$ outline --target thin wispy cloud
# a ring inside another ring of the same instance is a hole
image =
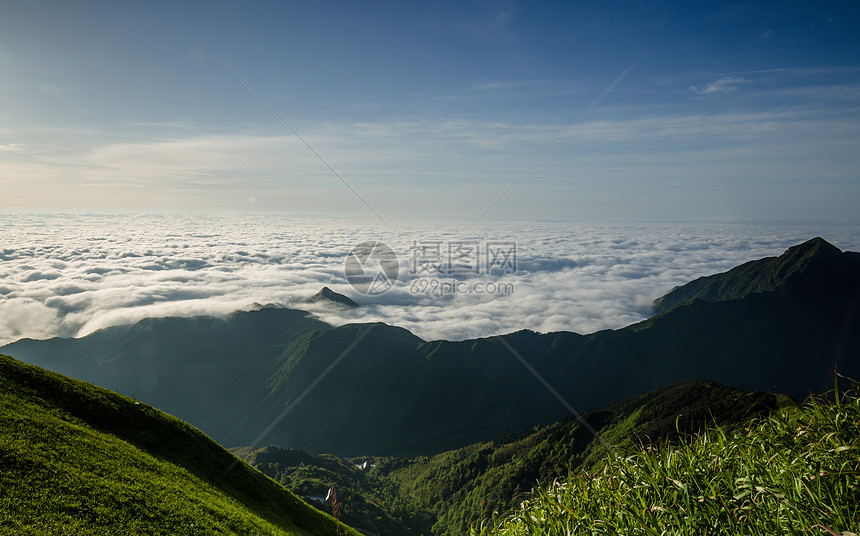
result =
[[[704,95],[713,93],[733,91],[737,90],[741,85],[751,83],[751,81],[742,77],[725,77],[708,84],[703,87],[694,86],[690,86],[691,91],[699,95]]]
[[[0,180],[5,186],[6,208],[26,208],[33,199],[65,210],[98,201],[120,210],[164,205],[176,210],[199,210],[205,206],[241,210],[344,212],[363,217],[362,208],[327,170],[290,133],[254,131],[214,135],[198,133],[180,123],[168,123],[177,131],[168,139],[102,142],[96,132],[74,128],[8,132],[2,146],[5,157],[0,163]],[[818,95],[817,106],[802,104],[775,109],[717,110],[644,108],[620,117],[601,108],[578,124],[533,171],[534,180],[506,203],[523,211],[519,217],[564,217],[570,210],[549,209],[556,200],[583,201],[583,192],[571,177],[608,187],[616,181],[648,181],[650,196],[671,185],[666,178],[708,176],[728,183],[746,176],[747,180],[736,185],[753,197],[763,195],[757,177],[799,177],[801,171],[813,177],[842,177],[857,164],[852,145],[860,142],[858,87],[842,84],[792,97],[810,99]],[[385,217],[470,217],[475,199],[491,199],[559,135],[567,125],[554,121],[490,121],[462,118],[329,121],[303,126],[303,138],[325,156]],[[771,217],[782,209],[769,194],[758,203]],[[688,216],[679,211],[686,203],[664,204],[661,210],[668,218]],[[704,212],[708,216],[738,216],[716,203]],[[842,102],[839,113],[833,113],[831,103]],[[76,146],[51,141],[76,139]],[[71,192],[61,187],[70,183],[76,186]],[[138,126],[149,136],[151,126]],[[849,217],[840,207],[836,213]]]
[[[370,121],[339,123],[328,122],[310,130],[307,138],[350,165],[365,162],[380,165],[386,162],[399,161],[420,163],[412,159],[432,156],[439,150],[466,152],[472,147],[492,149],[507,153],[513,150],[526,154],[526,149],[552,141],[553,133],[566,125],[559,123],[517,123],[501,121],[451,120],[437,121]],[[152,169],[152,171],[212,170],[233,171],[246,169],[282,167],[288,174],[290,165],[304,168],[314,164],[314,158],[302,154],[300,144],[289,135],[232,134],[182,137],[164,141],[105,144],[93,147],[86,158],[93,166],[114,169]],[[625,119],[587,118],[568,136],[584,141],[614,142],[676,137],[706,139],[715,136],[746,139],[757,133],[775,131],[789,135],[807,133],[811,127],[824,131],[856,125],[851,117],[835,116],[824,110],[806,106],[762,111],[710,113],[660,113]],[[831,88],[833,96],[858,97],[860,88],[853,86]],[[12,143],[0,146],[2,150],[23,151],[24,144]],[[815,88],[815,93],[827,95],[827,88]]]

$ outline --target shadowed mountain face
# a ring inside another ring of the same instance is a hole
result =
[[[831,300],[857,293],[860,282],[860,253],[842,251],[820,238],[816,238],[790,248],[782,255],[748,262],[727,272],[701,278],[673,290],[655,302],[655,313],[661,313],[679,305],[697,299],[712,302],[740,299],[754,293],[771,292],[787,292],[813,300]]]
[[[659,304],[660,315],[628,328],[604,331],[585,336],[567,332],[543,334],[524,331],[491,338],[455,342],[422,340],[403,329],[382,324],[346,325],[335,329],[298,311],[271,308],[237,313],[227,318],[157,319],[101,331],[80,339],[22,340],[1,349],[15,357],[137,397],[193,423],[225,445],[251,445],[268,426],[289,410],[263,443],[345,455],[429,454],[555,421],[568,411],[510,352],[509,345],[536,369],[570,405],[583,412],[680,381],[705,378],[743,389],[783,392],[797,398],[833,388],[834,367],[847,376],[860,377],[860,254],[842,252],[819,238],[791,248],[781,257],[753,261],[725,273],[698,280],[670,292]],[[342,360],[298,402],[292,405],[342,355]]]

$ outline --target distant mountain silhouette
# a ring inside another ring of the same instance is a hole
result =
[[[338,293],[325,286],[318,292],[306,300],[310,303],[333,303],[343,305],[350,307],[357,307],[360,305],[343,294]]]
[[[740,299],[750,294],[765,292],[789,292],[814,298],[817,294],[820,298],[856,293],[860,285],[860,253],[842,251],[819,237],[790,248],[783,255],[748,262],[727,272],[701,278],[673,290],[655,302],[655,313],[661,313],[679,305],[697,299],[712,302]]]
[[[235,313],[227,318],[161,318],[100,331],[80,339],[22,340],[2,348],[3,353],[134,396],[190,422],[227,446],[249,445],[280,416],[284,419],[270,431],[263,443],[343,455],[431,454],[557,420],[568,411],[509,351],[514,348],[573,407],[583,412],[683,380],[708,379],[741,389],[781,392],[800,399],[812,392],[823,392],[833,388],[834,369],[847,376],[860,377],[860,253],[844,253],[819,238],[791,248],[780,257],[755,261],[675,289],[660,301],[660,315],[629,327],[584,335],[568,332],[540,334],[529,331],[459,342],[421,340],[406,330],[383,324],[351,324],[334,328],[298,311],[271,308]],[[322,380],[315,381],[338,359],[342,359]]]

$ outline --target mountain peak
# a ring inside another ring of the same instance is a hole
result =
[[[835,258],[842,254],[841,250],[820,237],[816,237],[801,244],[788,248],[784,254],[779,257],[788,260],[798,260],[806,258],[818,257],[823,258]]]
[[[655,313],[662,313],[678,305],[697,299],[712,302],[724,301],[742,298],[750,294],[780,290],[811,294],[843,291],[857,285],[860,280],[860,265],[857,261],[857,254],[845,253],[822,238],[816,237],[803,243],[789,247],[782,255],[748,262],[726,272],[700,278],[673,290],[657,300],[654,305]]]
[[[330,302],[351,307],[357,307],[360,305],[348,297],[332,290],[325,285],[321,290],[306,300],[311,303]]]

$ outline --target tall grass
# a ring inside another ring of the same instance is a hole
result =
[[[732,432],[718,427],[676,444],[644,449],[626,456],[607,458],[604,463],[591,471],[571,474],[567,479],[535,490],[532,496],[498,526],[488,530],[500,536],[604,534],[643,535],[828,535],[851,536],[860,533],[860,400],[855,393],[834,402],[812,399],[799,406],[783,409],[766,418],[757,419]]]

